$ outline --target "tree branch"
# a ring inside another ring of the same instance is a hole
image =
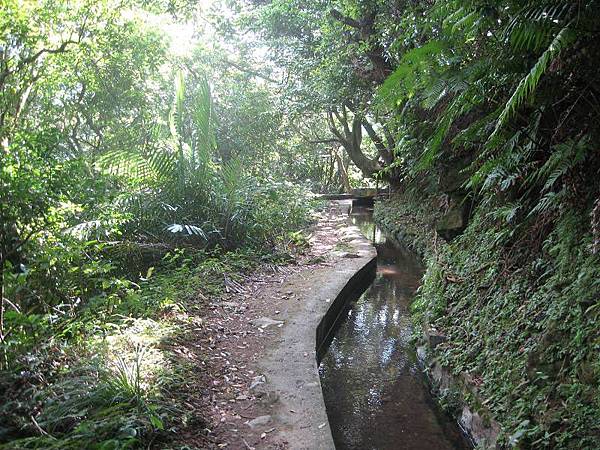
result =
[[[386,146],[382,140],[377,134],[367,119],[365,118],[362,123],[362,125],[371,139],[377,149],[379,154],[387,165],[391,164],[393,160],[393,155],[391,151]]]
[[[383,131],[387,142],[387,146],[392,152],[396,145],[395,140],[389,129],[387,125],[383,125]]]
[[[331,9],[330,12],[331,17],[332,17],[336,20],[344,24],[353,28],[360,29],[361,27],[361,23],[356,20],[344,15],[339,11],[336,9]]]
[[[0,90],[4,85],[6,79],[11,75],[23,69],[27,65],[33,63],[43,55],[46,54],[55,54],[62,53],[67,51],[67,46],[71,44],[79,44],[81,40],[74,40],[70,39],[61,43],[60,47],[54,48],[44,48],[38,51],[32,55],[28,57],[21,60],[17,65],[14,70],[9,69],[5,69],[0,75]]]
[[[34,229],[29,232],[19,243],[10,249],[0,255],[0,266],[3,266],[4,262],[8,259],[8,257],[13,255],[37,233],[41,231],[45,227],[46,222],[43,223],[45,224],[38,229]]]
[[[346,143],[347,141],[346,139],[337,128],[335,123],[334,116],[335,113],[337,117],[337,113],[334,111],[328,111],[327,114],[328,123],[330,131],[337,137],[342,144]]]
[[[279,85],[283,82],[274,79],[258,71],[244,66],[236,62],[230,60],[226,58],[222,58],[222,60],[225,64],[234,68],[244,73],[246,73]]]
[[[305,138],[308,143],[315,144],[321,144],[340,143],[340,140],[336,138],[326,139],[314,139],[316,140],[307,139]]]

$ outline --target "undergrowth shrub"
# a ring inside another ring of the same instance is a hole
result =
[[[447,336],[447,341],[435,347],[440,361],[456,375],[465,372],[475,379],[481,380],[478,390],[486,406],[502,426],[501,443],[526,448],[596,448],[600,440],[600,335],[600,312],[598,300],[600,269],[599,256],[590,252],[591,238],[587,216],[566,210],[557,221],[555,229],[544,239],[542,252],[531,256],[506,251],[506,225],[493,219],[493,213],[480,210],[462,236],[429,252],[423,285],[413,306],[417,320],[435,328]]]
[[[185,409],[170,397],[170,391],[187,376],[184,367],[172,365],[167,343],[172,341],[197,318],[208,298],[217,298],[225,289],[227,280],[242,281],[242,275],[269,261],[276,263],[286,255],[257,254],[254,250],[248,248],[232,252],[219,250],[199,251],[180,249],[166,255],[162,264],[128,285],[115,302],[91,301],[78,305],[77,314],[52,321],[43,314],[35,315],[36,319],[21,314],[19,321],[29,320],[26,325],[20,325],[16,318],[11,318],[10,325],[19,329],[14,335],[32,333],[37,338],[19,343],[19,352],[12,355],[10,368],[0,372],[0,396],[6,400],[1,404],[0,448],[9,450],[24,449],[74,449],[87,448],[110,449],[141,448],[159,436],[165,436],[177,429],[186,413]]]

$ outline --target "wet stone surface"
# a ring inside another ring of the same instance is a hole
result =
[[[423,269],[418,259],[409,252],[386,242],[380,231],[374,228],[369,210],[355,210],[352,219],[365,235],[376,243],[378,254],[378,270],[376,279],[359,300],[350,306],[346,318],[340,325],[320,366],[320,373],[328,417],[337,449],[419,449],[436,450],[469,448],[455,423],[442,413],[432,399],[426,381],[417,364],[416,351],[411,341],[412,327],[408,309],[421,278]]]

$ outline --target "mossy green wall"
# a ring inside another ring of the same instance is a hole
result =
[[[481,207],[475,211],[465,232],[448,243],[433,232],[439,211],[431,207],[434,201],[403,195],[376,205],[375,219],[388,231],[411,241],[411,246],[424,255],[427,267],[422,287],[413,305],[414,318],[422,325],[435,328],[447,337],[435,350],[437,359],[455,375],[467,373],[476,385],[482,401],[502,427],[500,442],[509,445],[517,443],[519,448],[600,448],[600,300],[598,296],[600,280],[599,258],[590,251],[589,216],[573,211],[564,212],[548,235],[536,236],[518,233],[508,223],[490,220],[489,209]]]

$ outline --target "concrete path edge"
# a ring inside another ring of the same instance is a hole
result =
[[[286,448],[308,450],[335,449],[322,392],[317,362],[324,353],[332,337],[334,325],[343,315],[349,302],[358,298],[375,276],[377,252],[371,242],[364,237],[357,228],[348,223],[342,230],[345,251],[334,257],[330,265],[318,269],[308,274],[309,286],[278,318],[283,319],[285,324],[279,338],[266,356],[259,364],[266,378],[264,397],[268,401],[273,419],[273,428],[279,441],[285,443]],[[307,276],[298,275],[303,280],[288,280],[291,286],[297,281],[306,283]]]

